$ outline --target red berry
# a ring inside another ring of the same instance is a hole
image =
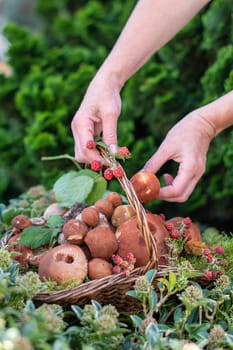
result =
[[[209,263],[213,261],[214,258],[212,254],[210,254],[207,256],[207,260]]]
[[[128,269],[124,269],[123,273],[125,277],[129,276],[130,272]]]
[[[217,246],[215,249],[216,253],[220,255],[224,254],[224,248],[220,246]]]
[[[211,254],[211,250],[209,248],[205,248],[203,251],[203,253],[205,256],[209,256]]]
[[[122,146],[124,147],[120,147],[117,153],[117,155],[122,157],[129,158],[131,157],[131,154],[129,150],[126,146]]]
[[[114,263],[118,265],[120,265],[123,261],[123,259],[118,255],[114,255],[113,258]]]
[[[113,273],[116,274],[120,273],[121,271],[121,270],[120,266],[117,265],[113,267]]]
[[[113,176],[117,178],[121,178],[122,177],[124,173],[122,168],[119,166],[118,166],[114,168],[113,171]]]
[[[135,258],[133,254],[134,253],[128,252],[126,256],[126,260],[128,260],[130,262],[135,262]]]
[[[189,217],[185,217],[187,218],[183,218],[185,219],[183,220],[185,225],[188,227],[190,227],[190,226],[192,222],[192,221]]]
[[[180,238],[180,234],[178,230],[173,230],[170,234],[171,238],[175,239],[179,239]]]
[[[168,222],[168,223],[165,224],[166,227],[168,231],[172,231],[174,228],[174,227],[173,223]]]
[[[212,271],[205,271],[204,274],[208,279],[212,279]]]
[[[93,140],[89,140],[86,145],[86,148],[90,150],[95,148],[95,142]]]
[[[113,171],[109,168],[105,170],[104,173],[104,178],[109,181],[112,180],[113,176]]]
[[[91,168],[93,171],[97,171],[101,170],[103,165],[102,164],[100,161],[95,160],[91,162]]]

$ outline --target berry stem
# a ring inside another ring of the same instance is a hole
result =
[[[77,162],[75,158],[67,154],[63,154],[65,155],[51,156],[43,157],[40,159],[45,160],[53,160],[64,159],[68,159],[72,161],[80,171],[82,169],[78,162]]]

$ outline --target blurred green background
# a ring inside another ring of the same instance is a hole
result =
[[[31,186],[41,184],[50,189],[58,177],[73,168],[72,163],[66,160],[50,162],[42,161],[41,157],[68,153],[73,156],[73,139],[70,126],[71,120],[83,97],[88,84],[113,45],[136,2],[132,0],[87,1],[73,0],[0,0],[0,27],[5,40],[9,41],[9,47],[5,55],[1,55],[0,60],[9,65],[12,74],[0,73],[0,177],[0,202],[6,203],[11,198],[17,197]],[[119,145],[127,145],[134,156],[123,165],[129,177],[139,170],[160,144],[169,129],[188,112],[221,96],[233,88],[233,0],[215,0],[203,9],[178,35],[150,59],[147,64],[129,80],[122,91],[123,104],[121,117],[118,125]],[[149,208],[157,213],[164,212],[168,217],[181,215],[190,216],[195,220],[228,230],[232,230],[233,204],[233,138],[232,127],[218,136],[212,143],[209,151],[206,172],[188,201],[182,204],[169,203],[157,201],[151,203]],[[167,163],[158,175],[166,171],[175,172],[175,164]],[[110,189],[121,191],[116,182],[111,182]]]

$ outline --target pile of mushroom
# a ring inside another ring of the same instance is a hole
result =
[[[41,280],[53,280],[60,284],[75,279],[77,283],[81,283],[87,279],[92,280],[102,278],[110,275],[114,273],[114,256],[118,256],[124,260],[130,253],[134,258],[134,267],[145,266],[149,261],[150,257],[146,247],[144,238],[139,228],[137,217],[133,208],[128,204],[123,204],[121,195],[116,192],[111,192],[103,199],[97,200],[93,205],[87,206],[81,203],[78,211],[72,213],[72,209],[61,208],[58,203],[54,203],[47,208],[43,216],[41,225],[47,221],[51,215],[59,215],[65,219],[56,246],[51,248],[47,247],[42,247],[34,251],[30,248],[17,244],[21,233],[28,226],[37,224],[33,220],[21,215],[20,222],[17,222],[17,216],[12,222],[13,232],[13,236],[8,243],[10,249],[21,253],[18,259],[22,266],[31,265],[38,265],[38,270]],[[146,212],[147,219],[150,230],[156,242],[157,247],[158,261],[159,264],[166,264],[167,245],[164,240],[170,236],[165,219],[160,215],[154,214],[150,212]],[[147,191],[143,187],[143,192],[146,192],[148,198],[143,197],[139,195],[143,202],[151,200],[151,194],[155,196],[155,191]],[[198,227],[192,225],[192,232],[195,232],[195,240],[201,240],[200,233]],[[137,186],[134,179],[135,191]]]

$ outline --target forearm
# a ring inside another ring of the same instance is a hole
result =
[[[164,45],[182,28],[192,19],[203,6],[207,4],[210,0],[139,0],[132,13],[116,43],[109,55],[102,66],[101,71],[116,76],[121,87],[159,48]]]
[[[233,125],[233,90],[225,95],[219,98],[213,102],[205,106],[200,108],[197,110],[199,115],[203,118],[210,124],[211,124],[214,131],[214,136],[215,136],[220,133],[220,132]]]

